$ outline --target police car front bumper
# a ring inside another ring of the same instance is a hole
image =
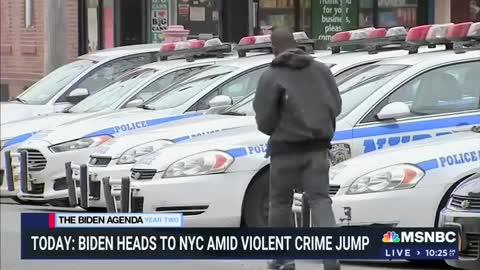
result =
[[[35,192],[30,192],[31,188],[27,188],[27,192],[19,191],[18,197],[23,200],[51,200],[68,198],[68,193],[65,178],[65,162],[70,161],[74,163],[86,163],[90,155],[96,148],[87,148],[79,150],[52,153],[49,148],[50,144],[44,141],[32,141],[27,145],[18,150],[25,150],[31,152],[40,153],[43,159],[41,163],[45,165],[40,169],[33,170],[29,168],[28,172],[27,186],[37,187],[42,185],[43,189],[41,193]],[[30,157],[29,158],[29,167],[31,166]]]
[[[132,212],[169,212],[182,213],[184,216],[185,226],[192,227],[236,227],[240,226],[243,198],[249,182],[255,174],[255,171],[241,171],[228,173],[198,176],[173,178],[161,178],[162,172],[157,173],[156,177],[152,180],[147,181],[135,180],[131,182],[132,198]],[[113,186],[112,189],[119,188]]]
[[[418,188],[372,193],[350,195],[344,194],[345,186],[338,193],[338,195],[332,198],[333,202],[332,205],[337,223],[342,226],[359,226],[382,225],[397,227],[433,227],[435,224],[435,218],[439,201],[443,195],[443,191],[440,187],[437,191],[431,187],[425,188]],[[345,208],[351,208],[351,220],[347,221],[345,218]]]
[[[461,236],[461,241],[459,249],[459,260],[448,260],[447,263],[454,267],[465,269],[480,269],[480,212],[474,212],[458,211],[450,209],[445,209],[441,212],[439,224],[440,227],[454,227],[459,228]]]

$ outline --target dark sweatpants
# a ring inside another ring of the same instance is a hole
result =
[[[293,198],[293,189],[300,189],[305,192],[312,211],[312,223],[314,227],[335,227],[335,221],[331,205],[332,201],[328,193],[329,187],[329,163],[326,150],[321,150],[304,153],[300,153],[278,154],[271,157],[270,174],[270,188],[269,227],[294,227],[294,222],[291,209]]]
[[[270,171],[269,212],[269,227],[293,227],[294,223],[292,211],[293,193],[293,189],[302,189],[306,194],[311,210],[312,223],[313,227],[335,227],[335,220],[331,206],[332,201],[328,193],[329,187],[329,162],[327,156],[327,150],[319,150],[311,152],[299,153],[277,154],[271,157]],[[324,261],[324,269],[340,269],[336,261]]]

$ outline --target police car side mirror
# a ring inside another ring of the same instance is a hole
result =
[[[209,101],[209,107],[211,108],[224,106],[228,106],[233,104],[233,100],[228,96],[224,95],[219,95],[217,96],[216,96]]]
[[[410,114],[410,109],[408,105],[402,102],[394,102],[384,106],[376,116],[379,120],[386,120],[397,119],[403,117],[409,116]]]
[[[89,90],[86,88],[77,88],[70,92],[66,98],[67,101],[73,104],[75,104],[79,102],[89,96]]]
[[[124,107],[125,108],[130,108],[137,107],[143,104],[144,103],[143,99],[139,98],[135,99],[134,99],[128,102]]]

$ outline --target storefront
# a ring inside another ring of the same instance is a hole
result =
[[[169,25],[180,24],[190,31],[189,38],[198,38],[219,37],[226,41],[238,42],[241,37],[250,34],[268,33],[275,27],[287,27],[294,31],[305,31],[310,37],[320,39],[322,44],[326,44],[332,35],[340,31],[366,27],[390,27],[400,25],[410,27],[433,22],[436,1],[429,0],[274,0],[85,0],[79,0],[80,44],[79,49],[81,53],[117,46],[146,43],[162,42],[164,38],[161,32]],[[451,0],[451,13],[452,21],[478,20],[480,12],[480,0]]]
[[[313,36],[317,37],[321,40],[323,45],[327,43],[331,36],[337,32],[359,28],[372,27],[383,27],[404,26],[408,28],[414,26],[428,23],[428,1],[424,0],[381,0],[377,1],[371,0],[312,0],[312,14]]]

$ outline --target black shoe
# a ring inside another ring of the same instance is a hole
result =
[[[274,260],[271,261],[267,263],[268,269],[273,270],[295,270],[295,265],[294,261],[293,261]]]

